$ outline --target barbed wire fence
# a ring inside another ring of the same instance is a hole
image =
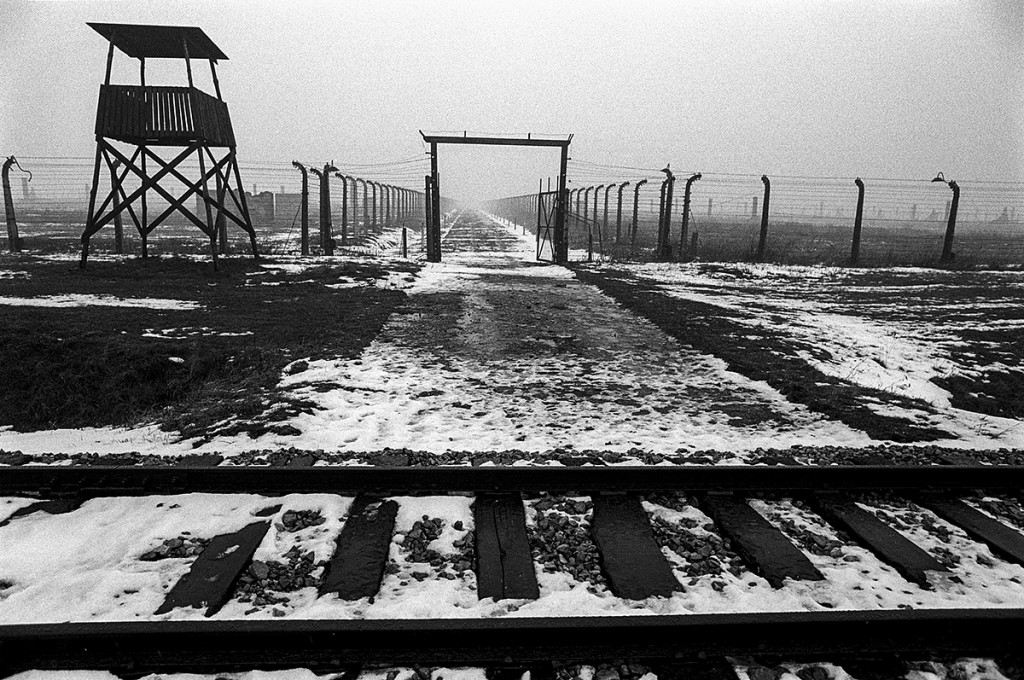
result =
[[[301,254],[304,199],[309,254],[321,254],[336,250],[374,255],[397,255],[403,253],[402,242],[408,243],[405,252],[415,255],[421,247],[424,224],[422,181],[430,166],[422,156],[371,164],[284,161],[238,163],[260,252],[268,254]],[[75,253],[81,248],[80,236],[86,224],[94,161],[92,157],[36,156],[10,156],[3,166],[3,177],[8,250],[44,253]],[[147,239],[152,253],[179,254],[207,254],[209,242],[182,213],[173,213]],[[141,244],[131,220],[118,218],[111,227],[102,229],[91,241],[95,252],[136,252]],[[245,252],[249,238],[243,230],[227,228],[226,252]],[[169,204],[151,192],[147,197],[150,216],[160,214]],[[128,195],[140,187],[139,178],[128,175],[122,183]],[[187,203],[197,215],[203,215],[201,196],[192,196]],[[109,192],[112,178],[101,173],[99,189],[102,194]],[[326,195],[330,209],[322,220],[323,185],[330,185]],[[174,194],[181,193],[172,176],[162,179]],[[200,168],[181,164],[185,175],[197,176]],[[326,182],[321,179],[324,166],[332,167]],[[325,243],[321,230],[326,227],[331,243]],[[303,174],[307,175],[305,200],[303,196]]]
[[[996,182],[932,178],[842,177],[675,171],[669,209],[662,196],[668,175],[662,169],[602,164],[571,160],[566,224],[571,259],[762,261],[792,264],[929,265],[944,262],[959,266],[1024,264],[1024,182]],[[537,193],[492,201],[502,217],[535,231],[537,218]],[[860,188],[855,180],[864,184],[861,217],[857,218]]]

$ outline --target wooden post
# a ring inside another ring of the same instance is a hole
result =
[[[121,213],[119,210],[115,215],[114,220],[115,246],[115,254],[123,254],[123,223]],[[121,163],[115,159],[109,165],[112,191],[116,191],[119,184],[116,175],[117,168]]]
[[[408,257],[407,248],[407,228],[402,226],[402,240],[401,238],[402,255],[403,259]]]
[[[540,179],[536,204],[537,211],[536,232],[535,238],[536,244],[536,259],[541,260],[541,241],[542,215],[544,211],[543,198],[543,179]],[[551,248],[554,250],[554,243]],[[524,230],[525,233],[525,225]]]
[[[955,259],[955,255],[952,249],[957,215],[960,192],[958,184],[954,181],[949,181],[948,184],[953,192],[953,196],[952,201],[949,207],[947,227],[945,235],[942,254],[940,258],[940,262],[945,263],[952,263]]]
[[[185,56],[188,84],[190,88],[194,87],[193,77],[192,72],[190,60],[189,52],[187,44],[187,39],[183,37],[183,47]]]
[[[223,101],[220,88],[219,81],[216,71],[216,60],[211,58],[209,61],[210,62],[211,72],[216,94],[218,100]]]
[[[433,245],[433,251],[428,253],[427,261],[434,262],[441,262],[441,256],[440,230],[441,214],[440,184],[439,179],[437,147],[436,142],[431,142],[431,175],[432,205],[433,224],[434,232],[432,241]]]
[[[769,207],[770,197],[770,179],[764,174],[761,179],[764,185],[764,194],[759,242],[757,251],[756,262],[764,262],[768,232]]]
[[[110,80],[112,68],[112,61],[114,53],[114,44],[112,39],[109,44],[106,65],[105,77],[104,84],[109,86]]]
[[[148,232],[148,209],[147,198],[148,190],[144,190],[140,196],[141,202],[141,219],[140,232]],[[145,72],[145,57],[140,57],[140,85],[143,89],[143,97],[146,98],[146,93],[145,89],[146,85]],[[147,155],[144,142],[139,144],[142,149],[141,164],[142,174],[148,177],[147,162]]]
[[[430,175],[425,175],[424,210],[424,229],[423,238],[427,253],[433,252],[431,242],[433,232],[432,225],[432,179]]]
[[[12,156],[7,158],[2,167],[2,181],[9,248],[11,253],[20,252],[19,237],[9,177],[10,167],[17,162],[15,157]]]
[[[220,254],[227,254],[228,250],[227,243],[227,225],[225,216],[223,213],[223,207],[227,182],[222,177],[219,171],[215,175],[216,179],[215,188],[217,197],[218,207],[215,225],[218,234],[219,250]],[[244,193],[244,189],[239,186],[239,192]],[[253,193],[255,199],[255,186]]]
[[[858,198],[856,208],[850,263],[852,265],[857,265],[859,258],[859,252],[861,236],[865,190],[865,185],[861,179],[857,178],[854,183],[858,188]]]

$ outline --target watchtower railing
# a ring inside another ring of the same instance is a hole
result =
[[[193,87],[161,86],[101,85],[96,124],[96,135],[132,143],[145,143],[157,145],[181,145],[197,141],[209,146],[235,147],[235,142],[226,103]]]

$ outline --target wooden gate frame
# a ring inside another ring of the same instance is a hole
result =
[[[536,233],[537,245],[536,260],[541,261],[548,261],[555,263],[556,250],[555,246],[558,241],[552,232],[556,230],[551,219],[554,215],[557,202],[557,191],[542,191],[538,193],[537,214],[537,229]],[[546,260],[542,256],[545,243],[548,243],[551,251],[551,260]]]
[[[554,208],[555,215],[553,261],[560,264],[568,261],[568,244],[565,227],[566,206],[568,202],[567,189],[567,172],[568,150],[573,134],[561,139],[543,138],[536,138],[530,133],[525,137],[489,136],[479,136],[469,137],[466,131],[462,136],[426,134],[420,129],[422,140],[430,145],[431,171],[428,184],[429,190],[426,231],[426,259],[430,262],[441,262],[440,207],[440,186],[438,170],[438,144],[458,144],[551,147],[560,147],[560,168],[558,179],[557,199]]]

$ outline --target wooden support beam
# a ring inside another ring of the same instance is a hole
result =
[[[749,565],[775,588],[781,588],[787,578],[798,580],[823,580],[823,576],[804,554],[778,529],[756,511],[743,499],[723,494],[708,494],[703,501],[704,508],[721,530],[733,543],[734,548]]]
[[[960,500],[926,496],[919,499],[919,503],[947,521],[961,528],[971,537],[986,544],[996,553],[1002,557],[1024,565],[1024,537],[1021,533]]]
[[[941,563],[887,524],[851,501],[831,497],[827,494],[818,494],[813,500],[819,514],[832,524],[846,531],[885,562],[894,568],[905,578],[925,588],[930,588],[927,571],[944,572],[948,571]]]
[[[270,521],[259,521],[250,524],[239,531],[214,537],[192,565],[191,569],[172,587],[161,606],[153,613],[160,615],[179,607],[206,608],[205,616],[211,616],[221,609],[230,598],[234,585],[244,569],[250,564],[253,555],[270,527]]]
[[[646,513],[637,495],[594,494],[592,498],[594,503],[591,531],[601,556],[601,563],[612,590],[619,597],[635,600],[642,600],[651,597],[670,597],[674,592],[682,590],[682,586],[674,576],[672,568],[656,542]]]
[[[335,593],[343,600],[355,600],[375,596],[379,590],[389,553],[399,503],[392,500],[382,502],[367,496],[359,496],[353,502],[343,528],[336,541],[336,550],[325,569],[324,578],[319,590],[320,595]]]
[[[496,601],[503,599],[538,599],[539,591],[525,524],[525,512],[520,494],[478,495],[474,503],[475,542],[477,561],[477,586],[479,599],[492,598]]]

